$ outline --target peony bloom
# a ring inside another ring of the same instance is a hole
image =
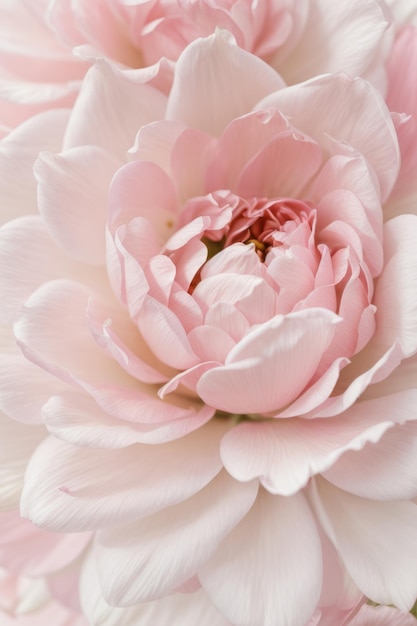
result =
[[[20,541],[32,533],[49,547],[37,554],[32,540],[24,558],[7,540],[0,562],[19,573],[44,576],[63,571],[65,583],[53,589],[74,591],[81,570],[81,607],[89,623],[103,626],[171,623],[228,626],[327,626],[349,623],[364,597],[409,611],[417,595],[417,508],[415,399],[417,215],[385,212],[401,189],[401,130],[408,123],[405,115],[391,115],[380,94],[367,81],[342,74],[323,75],[288,88],[270,65],[236,45],[233,34],[220,30],[187,46],[177,60],[172,89],[167,96],[133,72],[125,73],[101,60],[90,70],[72,112],[48,111],[7,136],[26,173],[34,157],[21,138],[30,134],[37,140],[46,124],[54,122],[51,139],[57,146],[36,160],[37,198],[31,185],[21,189],[20,217],[3,225],[0,238],[3,354],[0,369],[4,476],[2,496],[3,526]],[[10,514],[20,502],[22,515],[41,529]],[[405,72],[406,54],[396,57]]]
[[[340,0],[336,6],[332,0],[263,0],[259,3],[247,0],[75,0],[0,0],[0,123],[7,127],[12,127],[45,109],[72,106],[84,74],[94,58],[104,57],[125,68],[153,67],[151,74],[162,64],[164,72],[158,81],[158,88],[168,91],[172,78],[172,61],[176,61],[185,46],[195,39],[212,33],[217,26],[232,32],[241,47],[261,57],[279,71],[288,83],[294,83],[324,72],[345,71],[351,75],[364,75],[383,89],[385,84],[384,62],[389,52],[392,36],[392,15],[382,0]]]

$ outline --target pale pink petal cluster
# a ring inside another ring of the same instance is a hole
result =
[[[9,606],[18,606],[22,576],[42,580],[47,590],[41,623],[112,626],[171,625],[240,626],[412,625],[415,619],[390,608],[361,607],[366,598],[409,611],[417,595],[417,454],[416,388],[417,316],[416,108],[413,67],[417,46],[416,28],[409,25],[398,30],[387,68],[387,100],[383,96],[383,61],[389,48],[388,9],[383,2],[343,3],[337,12],[325,0],[309,3],[157,2],[104,3],[103,21],[97,20],[99,2],[50,2],[50,21],[70,45],[87,44],[125,65],[156,64],[152,73],[124,69],[100,58],[87,73],[74,107],[41,112],[9,133],[0,145],[1,188],[5,202],[0,233],[1,344],[0,371],[0,458],[1,464],[0,565],[8,571]],[[165,68],[158,64],[167,36],[176,62],[170,89],[157,88]],[[128,59],[132,46],[142,55],[139,63]],[[319,35],[333,53],[317,46]]]
[[[392,15],[382,0],[340,0],[336,6],[332,0],[264,0],[257,2],[249,0],[89,0],[0,0],[0,124],[12,128],[22,121],[48,108],[72,106],[87,68],[95,58],[106,57],[125,69],[164,65],[164,77],[159,78],[159,85],[168,90],[172,77],[172,62],[177,60],[183,49],[196,38],[209,35],[218,27],[231,31],[239,46],[264,59],[280,72],[288,83],[294,83],[324,72],[344,71],[353,76],[364,75],[384,90],[385,84],[384,64],[392,39]]]

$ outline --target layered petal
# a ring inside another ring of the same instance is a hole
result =
[[[98,533],[97,566],[104,596],[111,606],[129,606],[156,599],[172,592],[194,576],[215,551],[221,542],[248,512],[256,497],[258,485],[256,481],[244,485],[235,481],[224,472],[220,474],[197,494],[184,502],[124,528],[112,529]],[[229,508],[233,501],[233,510]]]
[[[224,436],[221,445],[221,457],[226,468],[238,481],[248,481],[258,477],[269,492],[286,496],[292,495],[307,484],[308,480],[316,474],[328,471],[329,481],[334,475],[336,484],[366,497],[386,499],[400,499],[414,497],[417,487],[415,476],[415,440],[409,436],[415,431],[415,412],[416,391],[392,396],[389,403],[386,397],[357,403],[338,417],[307,419],[280,419],[275,422],[263,423],[248,422],[240,424]],[[371,473],[368,468],[364,475],[364,468],[374,467]],[[403,424],[409,420],[406,425],[396,426],[398,422]]]
[[[264,96],[282,87],[284,83],[278,74],[263,61],[239,48],[230,33],[218,29],[215,34],[205,39],[198,40],[189,45],[180,57],[177,63],[175,76],[167,107],[166,115],[167,119],[181,121],[191,126],[218,136],[231,120],[248,111]]]
[[[156,446],[137,444],[121,450],[107,450],[75,447],[51,438],[47,439],[32,457],[28,469],[21,502],[22,514],[36,524],[55,531],[76,532],[132,521],[183,501],[204,487],[222,469],[218,449],[219,438],[229,426],[213,422],[193,433],[176,441]],[[103,472],[103,466],[108,467],[108,472]],[[203,444],[204,454],[200,453]]]
[[[221,544],[206,566],[199,573],[199,579],[213,603],[227,619],[238,626],[286,624],[296,626],[304,626],[313,613],[320,594],[321,582],[321,546],[314,519],[302,493],[287,499],[260,492],[256,502],[249,513]],[[259,584],[253,585],[254,579]],[[302,545],[299,537],[303,537]]]
[[[255,108],[260,109],[272,106],[291,118],[291,123],[321,143],[325,134],[333,138],[342,154],[351,147],[365,156],[375,171],[379,181],[383,201],[387,198],[392,189],[399,170],[399,155],[398,142],[391,118],[382,97],[365,81],[360,78],[351,78],[341,74],[317,77],[303,83],[277,91],[257,104]]]
[[[316,509],[323,525],[336,548],[354,582],[365,595],[377,603],[395,605],[402,610],[407,611],[413,606],[417,592],[417,579],[415,575],[417,531],[417,506],[412,502],[380,502],[367,500],[341,491],[320,478],[317,482],[317,494],[314,498]]]
[[[197,391],[206,403],[219,409],[233,413],[267,413],[283,407],[299,395],[315,373],[323,353],[328,346],[334,334],[334,326],[338,321],[338,317],[324,310],[312,310],[273,318],[250,333],[230,352],[223,367],[213,368],[202,376],[197,386]]]

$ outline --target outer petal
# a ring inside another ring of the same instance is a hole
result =
[[[135,67],[140,66],[141,62],[141,57],[140,52],[130,40],[128,24],[121,17],[121,11],[118,5],[100,0],[90,0],[87,3],[79,0],[74,0],[71,4],[71,10],[76,21],[76,26],[89,42],[100,50],[104,51],[106,55],[128,65]]]
[[[291,118],[291,124],[316,140],[319,144],[323,144],[325,135],[329,135],[336,140],[336,151],[343,154],[347,147],[341,147],[347,144],[366,157],[376,172],[381,188],[382,199],[385,200],[391,191],[397,177],[400,163],[397,136],[388,110],[380,94],[367,82],[360,78],[351,79],[343,74],[322,76],[281,90],[265,98],[256,105],[257,110],[272,106]]]
[[[61,392],[68,389],[66,385],[41,369],[28,361],[20,354],[4,354],[0,355],[0,409],[13,419],[23,423],[32,424],[43,423],[41,408],[52,394]]]
[[[349,622],[349,626],[417,626],[417,619],[411,614],[400,611],[394,607],[382,606],[374,606],[364,605],[356,616]]]
[[[348,450],[355,451],[346,453],[336,465],[341,464],[341,471],[334,470],[336,478],[340,476],[341,485],[352,485],[353,490],[371,497],[402,498],[416,496],[417,485],[414,456],[415,441],[403,441],[398,451],[393,448],[387,460],[387,445],[401,436],[401,429],[407,429],[402,436],[405,440],[409,430],[415,431],[414,421],[404,426],[394,428],[385,437],[389,438],[385,446],[383,435],[399,421],[414,420],[416,416],[417,391],[413,390],[408,393],[391,396],[389,403],[385,397],[357,403],[338,417],[328,418],[278,420],[273,423],[242,423],[226,434],[221,443],[221,457],[226,468],[238,481],[247,481],[259,477],[265,488],[272,493],[289,496],[305,486],[311,476],[327,470]],[[368,471],[373,465],[366,462],[374,459],[379,461],[375,471]],[[359,454],[366,443],[378,445],[368,446]],[[407,457],[400,456],[407,450]],[[388,468],[383,467],[385,458]],[[396,437],[390,433],[398,432]],[[355,468],[356,458],[359,465]],[[378,451],[381,447],[381,459]],[[363,490],[360,482],[362,476]]]
[[[231,413],[265,413],[277,410],[295,399],[310,381],[318,366],[322,355],[332,339],[334,332],[334,324],[340,320],[337,316],[323,309],[312,309],[283,316],[277,316],[252,331],[230,351],[224,367],[215,368],[203,374],[197,386],[198,394],[207,404]]]
[[[18,216],[30,213],[36,213],[37,209],[36,202],[36,182],[33,176],[33,164],[39,152],[43,150],[59,151],[62,145],[62,141],[69,114],[67,110],[53,110],[36,116],[21,125],[0,142],[0,195],[2,199],[1,216],[1,222],[5,222]]]
[[[391,429],[383,435],[376,445],[367,445],[359,452],[347,452],[324,474],[327,480],[345,490],[365,498],[388,500],[401,499],[409,499],[417,497],[417,420]],[[393,414],[400,413],[401,409],[398,402],[400,394],[389,396],[381,399],[387,407],[391,405]]]
[[[11,571],[35,577],[44,575],[60,569],[72,561],[83,552],[90,540],[90,533],[76,534],[62,534],[52,533],[39,529],[27,520],[21,518],[17,512],[0,513],[0,559],[1,565]]]
[[[14,127],[29,119],[42,113],[47,109],[69,109],[74,105],[80,86],[80,81],[71,81],[64,83],[36,82],[31,82],[14,79],[10,80],[0,79],[0,123],[6,126]]]
[[[37,609],[39,610],[32,611],[14,618],[6,615],[1,616],[2,622],[2,626],[45,626],[45,624],[50,624],[56,626],[89,626],[84,616],[77,612],[73,612],[62,606],[59,602],[50,601],[43,607]]]
[[[220,437],[229,426],[218,422],[212,422],[194,433],[173,442],[157,446],[137,444],[120,450],[80,449],[50,438],[34,454],[28,467],[21,505],[23,515],[38,525],[52,530],[76,532],[92,528],[98,528],[119,523],[128,523],[186,499],[204,487],[222,469],[218,449]]]
[[[161,444],[184,436],[202,426],[213,416],[214,410],[209,407],[188,406],[182,410],[175,406],[167,405],[172,411],[172,419],[169,419],[169,412],[165,413],[167,421],[153,420],[145,420],[144,402],[137,401],[135,409],[137,416],[137,421],[126,421],[113,416],[99,407],[90,396],[73,391],[69,393],[51,397],[44,406],[42,412],[46,425],[50,433],[66,442],[74,445],[98,448],[123,448],[136,443]],[[152,415],[156,414],[155,408]]]
[[[2,306],[0,312],[0,319],[6,323],[13,322],[23,303],[35,289],[50,280],[67,277],[74,278],[82,277],[84,283],[93,284],[99,288],[105,278],[105,274],[93,268],[88,268],[70,259],[54,242],[47,232],[43,223],[39,216],[26,216],[5,224],[0,231],[0,290],[2,294]]]
[[[123,528],[112,529],[98,533],[97,565],[104,597],[113,606],[129,606],[156,599],[172,592],[191,578],[210,557],[222,541],[248,511],[255,500],[258,488],[257,480],[245,486],[237,482],[224,472],[220,474],[196,495],[182,503]],[[233,510],[229,507],[233,501]]]
[[[77,384],[81,380],[107,382],[120,382],[129,383],[129,378],[113,360],[108,358],[94,343],[88,327],[86,313],[89,294],[88,289],[78,283],[62,280],[46,282],[27,300],[14,327],[15,335],[26,357],[69,384]]]
[[[417,506],[412,502],[381,502],[366,500],[339,490],[322,479],[317,479],[313,491],[316,510],[325,529],[355,583],[364,594],[375,602],[383,604],[393,604],[405,611],[411,610],[417,594]]]
[[[89,623],[98,626],[142,626],[183,626],[187,625],[210,626],[234,626],[222,616],[209,601],[203,590],[191,594],[185,593],[173,594],[154,602],[146,603],[129,608],[120,608],[110,607],[103,598],[100,588],[96,566],[93,553],[85,564],[80,586],[82,607]]]
[[[23,485],[23,479],[28,460],[38,444],[45,438],[45,432],[43,426],[28,426],[20,424],[16,422],[1,412],[0,413],[0,510],[6,511],[13,509],[18,506],[21,492]]]
[[[40,213],[53,237],[68,254],[83,262],[99,265],[105,264],[105,228],[107,217],[107,192],[113,174],[123,163],[102,150],[91,146],[85,146],[73,149],[60,155],[55,155],[43,153],[35,165],[35,174],[38,181],[38,200]]]
[[[389,221],[384,227],[384,244],[385,266],[376,286],[374,301],[377,308],[377,337],[381,345],[388,346],[396,341],[400,343],[404,356],[409,356],[417,351],[417,236],[417,217],[413,215],[401,215]]]
[[[400,172],[393,192],[384,208],[384,213],[389,217],[403,213],[417,213],[417,182],[415,173],[417,169],[417,92],[415,86],[415,69],[417,61],[417,26],[409,26],[401,31],[397,37],[387,66],[388,74],[388,87],[387,102],[390,110],[404,115],[393,115],[396,122],[402,160]]]
[[[133,144],[136,133],[142,125],[164,117],[166,98],[163,94],[147,84],[142,83],[101,59],[88,71],[79,96],[73,110],[65,138],[64,147],[66,149],[83,145],[93,145],[106,149],[112,154],[120,158],[125,158],[127,149]]]
[[[259,58],[239,48],[230,33],[218,29],[215,34],[205,39],[199,39],[190,44],[180,56],[177,63],[174,81],[168,102],[166,118],[184,122],[190,126],[218,136],[231,120],[247,112],[263,97],[282,87],[284,83],[278,74]]]
[[[302,493],[287,499],[261,492],[250,512],[220,545],[218,550],[198,574],[202,585],[215,605],[235,626],[277,626],[304,626],[314,611],[321,590],[321,552],[320,541],[313,516]]]
[[[363,75],[373,61],[381,46],[383,38],[390,24],[382,3],[371,0],[364,0],[341,1],[336,4],[325,0],[312,0],[309,4],[309,13],[308,20],[298,45],[282,65],[284,78],[291,84],[299,82],[313,75],[343,71],[352,76]]]

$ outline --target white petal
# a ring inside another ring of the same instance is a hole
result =
[[[189,126],[217,135],[222,131],[231,120],[249,111],[264,96],[282,87],[284,83],[278,74],[262,60],[238,47],[228,31],[217,29],[215,33],[209,37],[192,42],[180,56],[177,62],[173,86],[169,97],[166,118],[184,122]]]
[[[22,514],[38,525],[55,531],[74,532],[121,523],[128,523],[186,499],[204,487],[220,470],[219,439],[228,426],[218,420],[202,427],[195,432],[176,441],[157,446],[138,444],[117,450],[77,448],[51,438],[38,447],[29,464],[21,502]]]
[[[185,593],[173,594],[159,600],[128,608],[117,608],[109,606],[105,601],[101,591],[93,552],[87,560],[82,574],[80,587],[82,607],[90,625],[99,626],[140,626],[179,626],[234,626],[213,608],[203,590],[191,594]]]
[[[83,262],[101,265],[105,263],[105,228],[107,217],[107,191],[114,173],[123,162],[115,159],[103,150],[90,146],[82,146],[55,156],[49,153],[43,153],[35,165],[34,171],[38,182],[38,196],[39,210],[52,236],[69,255]]]
[[[410,610],[414,603],[417,595],[417,505],[412,502],[384,502],[368,500],[343,492],[322,479],[316,479],[316,488],[313,492],[318,514],[328,534],[356,585],[368,597],[379,604],[393,604],[406,611]]]
[[[417,254],[416,250],[417,240],[417,217],[413,215],[401,215],[386,223],[384,229],[384,244],[385,266],[376,286],[374,301],[377,308],[377,338],[382,345],[389,346],[396,340],[400,343],[404,356],[409,356],[417,351]]]
[[[250,509],[256,497],[258,486],[257,481],[244,485],[239,483],[223,472],[198,493],[184,502],[125,527],[100,532],[98,536],[97,555],[97,565],[104,597],[113,606],[129,606],[156,599],[170,593],[190,579],[209,558],[227,535]]]
[[[198,574],[203,587],[216,607],[236,626],[304,626],[313,613],[320,595],[322,566],[320,541],[315,521],[302,493],[286,499],[261,492],[249,513],[227,537],[207,564]]]

